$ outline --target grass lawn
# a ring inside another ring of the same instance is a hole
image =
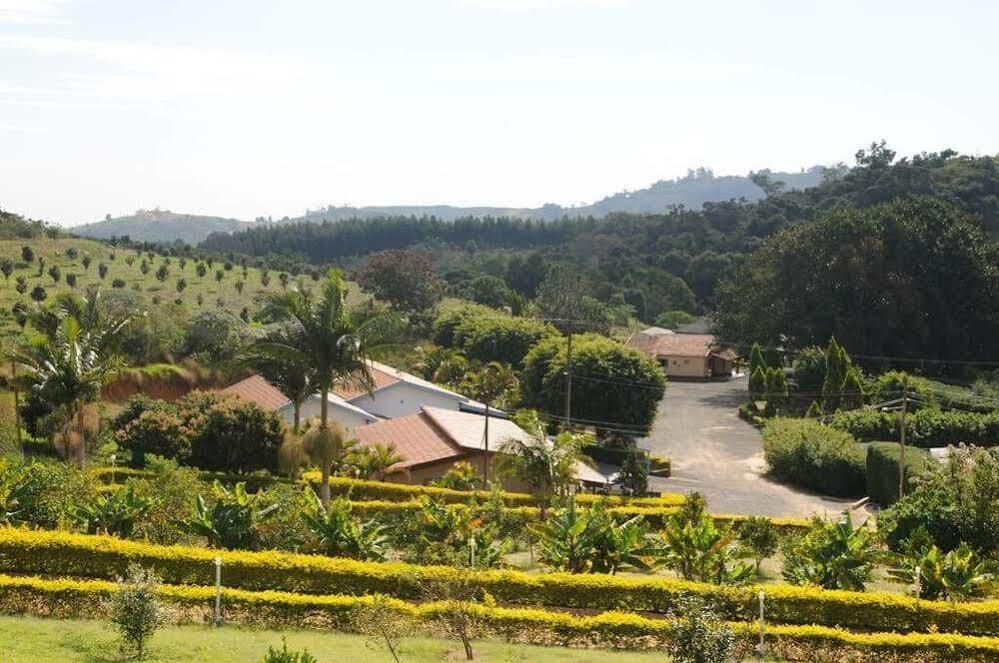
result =
[[[339,661],[392,662],[391,656],[364,636],[310,631],[245,630],[231,627],[171,626],[159,631],[150,642],[148,655],[142,660],[152,663],[207,661],[214,663],[250,663],[261,661],[269,646],[280,649],[282,635],[286,635],[289,649],[307,648],[321,663]],[[0,661],[7,663],[97,663],[135,660],[120,653],[116,636],[105,623],[93,621],[61,620],[2,616],[0,620]],[[476,641],[473,645],[478,661],[538,663],[577,662],[627,663],[663,662],[666,658],[660,653],[637,653],[534,647],[491,641]],[[400,659],[405,662],[465,660],[460,645],[437,639],[406,639],[401,644]]]

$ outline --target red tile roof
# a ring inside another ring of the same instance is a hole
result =
[[[400,378],[386,370],[376,365],[371,365],[370,372],[374,383],[372,391],[375,391],[399,382]],[[357,384],[342,384],[334,386],[332,390],[335,394],[348,401],[368,393],[364,387]]]
[[[648,334],[644,332],[636,332],[627,340],[627,345],[656,356],[705,357],[712,353],[715,343],[715,336],[708,334],[664,333],[656,334]]]
[[[353,434],[363,444],[370,445],[378,443],[395,446],[396,451],[404,460],[392,469],[400,469],[464,455],[465,451],[450,441],[445,433],[436,426],[431,418],[421,411],[419,413],[378,422],[356,428]]]
[[[254,403],[266,410],[276,410],[289,403],[289,399],[280,391],[259,374],[255,374],[224,389],[222,393],[234,394],[239,397]]]

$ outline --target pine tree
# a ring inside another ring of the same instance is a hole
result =
[[[821,416],[822,412],[820,407],[818,403],[813,400],[810,405],[806,412],[805,417],[808,418],[817,418]]]
[[[829,412],[839,409],[843,391],[843,386],[846,378],[848,358],[845,352],[833,336],[826,350],[826,377],[822,387],[822,399],[824,411]]]
[[[765,367],[757,367],[755,371],[750,374],[748,385],[751,401],[763,400],[767,389],[767,378],[764,371]]]
[[[758,370],[764,371],[764,381],[765,383],[766,365],[761,348],[758,343],[754,343],[752,347],[749,360],[748,373],[750,379],[748,381],[748,389],[752,400],[760,400],[765,388],[754,390],[753,382],[753,378]]]
[[[844,381],[842,392],[841,404],[844,409],[855,409],[859,407],[863,404],[865,398],[863,380],[862,376],[858,368],[854,366],[849,366],[846,373],[846,377]]]

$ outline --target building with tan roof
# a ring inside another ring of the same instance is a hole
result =
[[[733,349],[719,345],[712,334],[677,333],[663,328],[653,327],[632,334],[626,344],[655,358],[662,365],[668,377],[692,378],[707,379],[732,376],[737,355]]]

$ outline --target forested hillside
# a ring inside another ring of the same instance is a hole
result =
[[[562,219],[545,223],[511,218],[465,218],[451,223],[437,218],[400,217],[255,227],[232,235],[213,234],[201,245],[206,250],[259,256],[290,255],[318,264],[349,264],[358,256],[393,248],[413,248],[430,254],[452,287],[459,291],[475,277],[485,274],[499,277],[529,298],[538,280],[525,267],[536,253],[535,265],[562,261],[574,264],[586,278],[588,290],[603,301],[630,303],[639,318],[651,322],[663,312],[675,309],[702,312],[714,307],[716,285],[722,276],[732,273],[768,239],[783,229],[812,220],[837,208],[865,207],[910,195],[926,195],[948,202],[980,223],[991,237],[999,236],[999,165],[995,157],[962,156],[950,151],[923,154],[897,160],[894,153],[883,143],[858,152],[854,168],[830,171],[818,187],[784,192],[773,177],[757,178],[771,193],[757,202],[732,201],[704,204],[701,210],[676,209],[660,214],[613,214],[606,218]]]

